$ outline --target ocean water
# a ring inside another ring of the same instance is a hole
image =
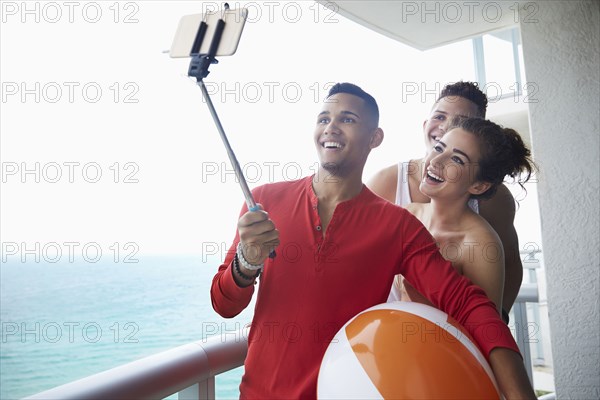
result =
[[[57,263],[8,261],[0,265],[0,317],[2,328],[0,346],[0,399],[17,399],[181,345],[202,339],[217,329],[233,329],[242,326],[251,320],[252,306],[235,319],[226,320],[217,315],[211,307],[209,292],[211,280],[218,267],[218,261],[203,263],[200,257],[138,257],[139,263],[88,262],[81,261]],[[238,398],[238,387],[243,371],[241,367],[216,377],[216,398]]]

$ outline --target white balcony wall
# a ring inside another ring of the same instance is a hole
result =
[[[541,171],[538,187],[546,277],[554,363],[554,375],[558,399],[585,399],[600,398],[600,386],[599,267],[600,231],[599,192],[600,170],[599,159],[600,139],[599,118],[600,78],[599,39],[600,3],[593,1],[550,1],[538,2],[539,8],[533,21],[520,23],[527,81],[535,83],[539,89],[538,102],[529,104],[531,133],[534,155]]]

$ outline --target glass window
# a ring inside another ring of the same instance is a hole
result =
[[[520,40],[518,27],[502,31],[488,34],[473,39],[475,63],[478,80],[486,92],[490,101],[494,101],[517,94],[521,94],[523,87],[522,79],[523,74],[520,51]]]

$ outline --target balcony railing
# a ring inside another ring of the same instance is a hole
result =
[[[236,335],[222,335],[184,345],[54,388],[26,398],[44,400],[56,399],[73,400],[100,399],[152,399],[163,398],[179,392],[178,399],[215,399],[215,376],[242,365],[247,354],[247,330],[242,330]]]

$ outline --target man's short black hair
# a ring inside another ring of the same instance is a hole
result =
[[[460,81],[455,83],[446,85],[442,90],[436,102],[445,97],[452,96],[456,96],[464,98],[474,103],[477,107],[478,113],[477,117],[485,118],[488,101],[486,94],[481,91],[477,83],[466,81]]]
[[[368,111],[372,114],[376,127],[379,123],[379,109],[375,98],[366,92],[361,88],[354,84],[345,82],[343,83],[336,83],[329,91],[327,98],[340,93],[345,93],[357,96],[364,100],[366,106]]]

